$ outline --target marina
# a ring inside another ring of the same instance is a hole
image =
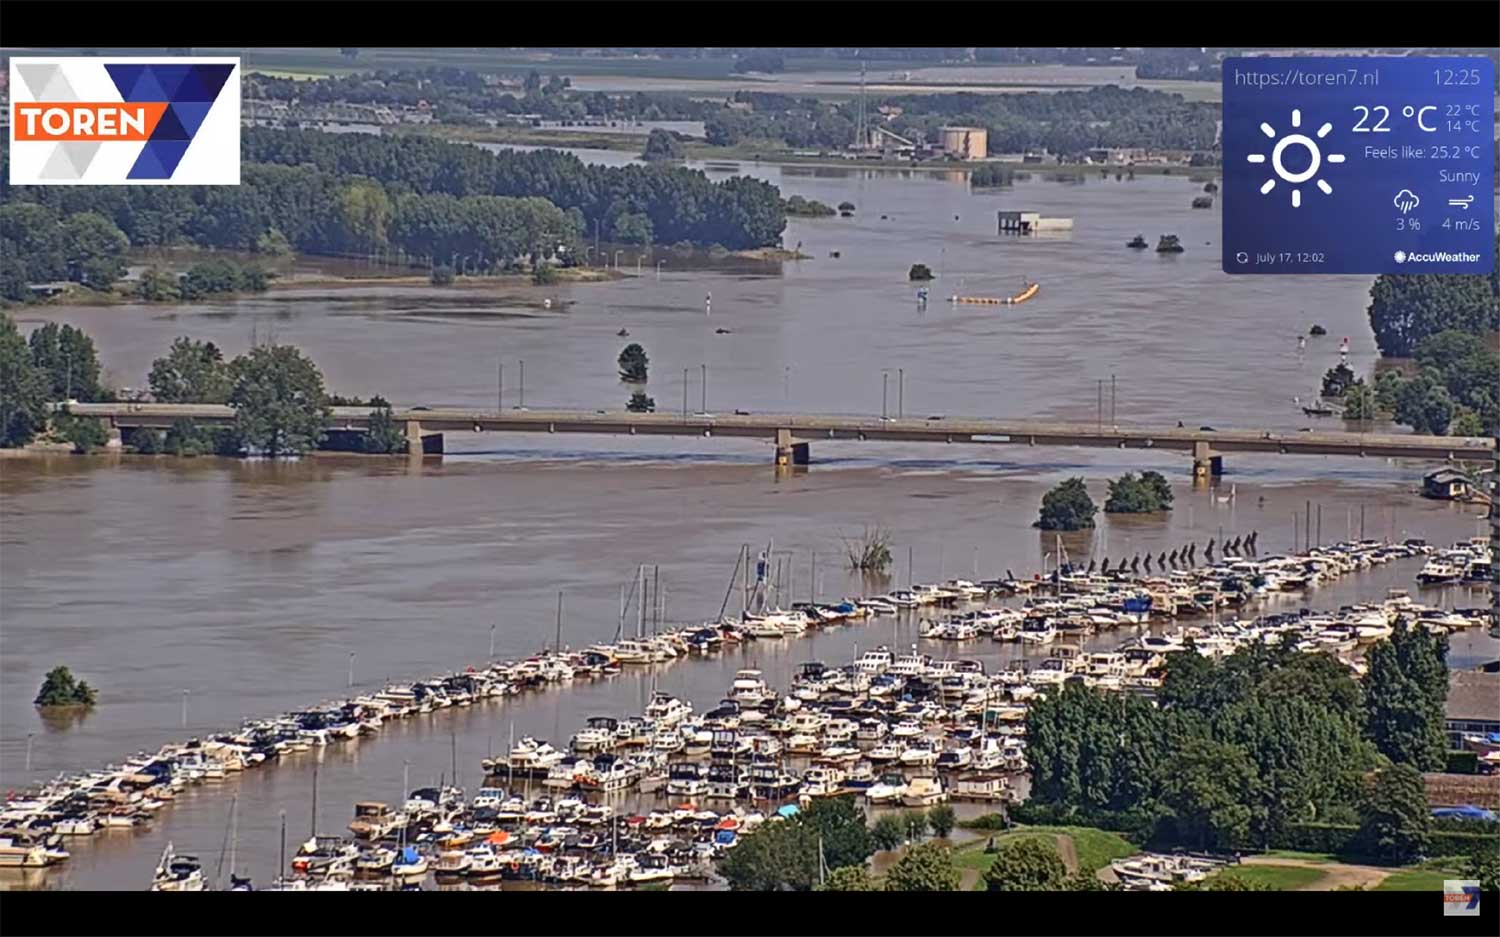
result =
[[[149,826],[183,792],[313,751],[355,744],[401,721],[618,676],[625,670],[718,656],[728,648],[800,640],[806,633],[859,627],[881,634],[882,619],[903,619],[940,653],[923,653],[917,644],[881,643],[840,666],[804,661],[785,688],[772,688],[758,668],[738,668],[720,703],[701,712],[670,692],[654,691],[640,713],[591,716],[565,743],[523,736],[481,763],[485,780],[471,800],[460,786],[456,736],[449,772],[432,787],[409,788],[396,806],[372,800],[355,805],[347,836],[313,833],[268,886],[274,889],[335,889],[522,882],[562,887],[613,887],[711,879],[713,861],[756,825],[804,808],[817,797],[852,795],[878,807],[924,808],[952,799],[997,804],[1017,798],[1024,774],[1026,704],[1073,681],[1114,692],[1152,693],[1169,653],[1223,656],[1251,642],[1334,656],[1358,674],[1362,647],[1389,635],[1397,621],[1445,633],[1485,627],[1487,610],[1428,608],[1396,588],[1383,599],[1316,613],[1301,603],[1322,586],[1376,567],[1468,555],[1481,559],[1479,538],[1439,551],[1418,540],[1345,542],[1290,555],[1235,556],[1154,576],[1099,572],[1063,563],[1044,576],[919,584],[871,599],[786,603],[762,564],[752,584],[749,547],[742,548],[730,586],[744,590],[740,615],[647,633],[646,570],[636,571],[640,596],[622,591],[620,631],[630,599],[637,598],[636,636],[573,651],[560,643],[526,658],[405,682],[169,746],[83,776],[62,777],[5,805],[5,864],[45,868],[70,858],[61,841],[80,842],[103,830]],[[154,891],[209,888],[197,857],[176,854],[168,842],[152,883]],[[1048,655],[1037,663],[1013,662],[994,673],[966,651],[977,643],[1045,646]],[[1105,635],[1114,649],[1084,652],[1084,640]],[[229,887],[250,889],[231,863]]]

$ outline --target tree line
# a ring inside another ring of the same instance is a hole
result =
[[[232,425],[206,426],[182,419],[164,432],[150,428],[134,429],[126,441],[139,452],[190,456],[211,453],[232,456],[258,454],[272,457],[301,454],[317,448],[325,439],[325,425],[334,405],[370,406],[370,430],[360,438],[363,451],[375,453],[405,452],[406,440],[388,402],[378,396],[365,402],[329,395],[317,364],[292,345],[261,344],[228,361],[215,343],[180,337],[152,364],[147,380],[153,399],[166,403],[228,404],[236,411]],[[72,325],[45,324],[23,338],[11,316],[0,312],[0,447],[20,447],[49,432],[85,452],[104,444],[106,435],[98,420],[49,410],[48,403],[67,400],[106,401],[117,399],[115,391],[104,383],[93,339]]]
[[[994,95],[969,92],[925,95],[890,95],[876,99],[873,106],[892,115],[884,126],[905,137],[918,132],[933,141],[940,126],[955,124],[979,126],[988,130],[989,149],[994,153],[1042,149],[1068,157],[1096,147],[1143,147],[1203,151],[1214,148],[1219,109],[1216,105],[1184,101],[1180,96],[1137,88],[1128,90],[1109,85],[1080,91]],[[769,93],[741,91],[732,100],[752,105],[750,110],[721,109],[705,120],[707,141],[717,145],[733,145],[750,139],[776,142],[795,147],[843,147],[855,139],[857,102],[834,102]]]
[[[1219,662],[1190,650],[1169,655],[1163,684],[1155,700],[1071,684],[1031,707],[1027,719],[1027,760],[1032,780],[1031,799],[1017,817],[1088,823],[1124,831],[1138,842],[1220,851],[1307,847],[1312,839],[1336,845],[1319,851],[1338,851],[1401,863],[1428,852],[1433,835],[1421,772],[1442,770],[1446,763],[1444,708],[1448,687],[1447,638],[1402,622],[1369,652],[1367,675],[1358,681],[1332,655],[1303,653],[1287,645],[1250,644]],[[1498,841],[1491,830],[1471,844],[1492,850]]]
[[[494,153],[474,146],[418,137],[389,138],[250,128],[245,131],[242,185],[234,187],[32,187],[7,189],[8,202],[41,204],[69,222],[56,235],[92,247],[102,241],[121,257],[125,248],[181,245],[248,250],[284,243],[301,252],[325,254],[388,252],[432,260],[467,255],[487,271],[556,253],[562,263],[582,262],[586,234],[638,243],[683,241],[739,249],[778,245],[786,222],[778,188],[744,176],[713,183],[700,171],[665,165],[614,167],[593,166],[562,152]],[[0,232],[17,248],[5,255],[29,258],[40,249],[49,257],[47,270],[60,269],[52,258],[70,256],[24,234],[30,225],[19,222]],[[100,268],[94,283],[121,272],[123,267]]]

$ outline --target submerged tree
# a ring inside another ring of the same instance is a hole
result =
[[[97,691],[88,685],[86,681],[76,681],[68,668],[64,666],[58,666],[48,672],[34,702],[37,707],[93,706],[97,701]]]
[[[1044,496],[1041,505],[1039,518],[1035,525],[1041,529],[1069,531],[1093,527],[1097,508],[1088,493],[1082,477],[1074,477],[1059,484]]]
[[[630,412],[655,412],[656,403],[654,399],[641,390],[635,390],[627,402],[626,407]]]
[[[892,563],[889,533],[879,528],[866,527],[862,535],[856,538],[844,538],[845,547],[851,569],[867,573],[884,574]]]
[[[315,448],[323,437],[326,420],[329,414],[322,375],[316,366],[296,347],[281,345],[261,345],[236,360],[232,365],[235,381],[228,401],[236,410],[236,431],[246,445],[270,457],[299,454]]]
[[[404,428],[394,418],[390,403],[379,396],[371,399],[372,409],[369,416],[368,430],[362,441],[366,452],[378,454],[406,453],[408,443]]]
[[[649,359],[643,347],[637,343],[631,343],[622,350],[617,360],[621,379],[626,382],[633,383],[643,383],[647,381]]]

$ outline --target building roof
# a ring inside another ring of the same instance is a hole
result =
[[[1451,676],[1449,693],[1446,706],[1446,717],[1451,720],[1482,721],[1500,721],[1500,674],[1480,671],[1456,671]]]
[[[1465,483],[1469,483],[1470,479],[1465,473],[1449,468],[1439,468],[1428,473],[1423,478],[1428,481],[1439,482],[1461,481]]]

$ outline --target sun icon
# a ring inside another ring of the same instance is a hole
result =
[[[1324,158],[1315,139],[1300,133],[1291,133],[1279,140],[1273,148],[1270,159],[1275,174],[1291,186],[1291,204],[1294,209],[1301,206],[1300,189],[1295,187],[1316,177]],[[1283,156],[1288,147],[1299,146],[1307,150],[1310,159],[1307,168],[1297,173],[1290,172],[1283,163]],[[1273,177],[1266,180],[1259,190],[1262,195],[1267,195],[1275,188],[1277,179]],[[1261,122],[1260,129],[1269,139],[1276,139],[1278,133],[1269,123]],[[1291,125],[1293,129],[1301,127],[1301,111],[1294,108],[1291,113]],[[1316,138],[1321,139],[1333,130],[1332,123],[1325,123],[1316,131]],[[1326,180],[1318,179],[1315,184],[1326,195],[1332,195],[1332,187]],[[1246,156],[1249,163],[1266,163],[1266,155],[1257,153]],[[1327,154],[1326,161],[1332,164],[1343,163],[1346,157],[1342,154]]]

